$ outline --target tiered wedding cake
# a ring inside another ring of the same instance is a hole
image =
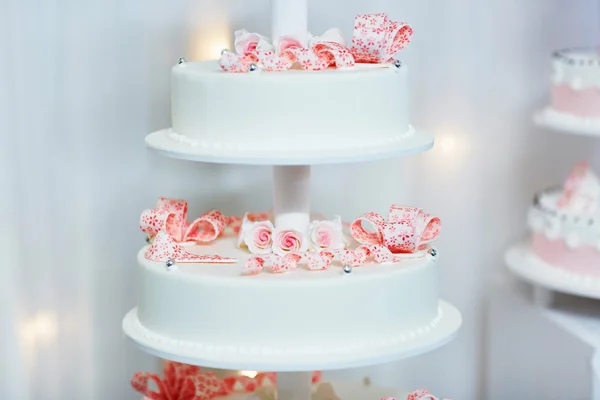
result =
[[[181,58],[172,71],[172,128],[148,135],[148,146],[170,157],[211,162],[274,165],[274,211],[257,210],[233,217],[214,209],[190,221],[185,200],[161,198],[154,208],[143,211],[140,224],[149,244],[139,251],[137,269],[140,281],[138,306],[124,318],[124,331],[146,351],[172,361],[215,368],[277,371],[278,399],[308,399],[311,395],[309,372],[287,372],[350,368],[411,356],[439,347],[454,336],[461,323],[460,315],[451,305],[439,300],[437,251],[431,245],[440,231],[440,219],[416,207],[392,205],[387,215],[367,212],[348,223],[309,212],[310,164],[368,160],[423,151],[433,146],[432,136],[415,130],[409,123],[407,69],[392,57],[408,43],[413,31],[406,23],[393,22],[384,14],[357,16],[351,44],[346,43],[340,30],[333,29],[315,37],[306,32],[306,4],[299,0],[273,4],[273,42],[260,34],[236,31],[235,51],[224,51],[219,61],[189,62]],[[197,400],[236,395],[219,380],[182,364],[170,363],[171,375],[183,371],[190,376],[191,385],[205,397],[188,397]],[[353,391],[344,400],[382,397],[375,388]],[[147,377],[136,381],[136,388],[152,398]],[[411,398],[428,398],[418,393]]]

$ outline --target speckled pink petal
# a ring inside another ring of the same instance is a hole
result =
[[[145,257],[147,260],[159,262],[165,262],[170,259],[176,262],[193,263],[236,263],[238,259],[224,257],[217,255],[199,255],[188,252],[183,247],[176,243],[172,237],[164,231],[160,231],[155,237],[151,246],[145,251]]]
[[[413,33],[413,29],[405,22],[397,22],[389,20],[386,14],[381,13],[379,14],[373,14],[359,15],[355,18],[351,52],[357,63],[388,63],[397,52],[402,49],[408,44]]]
[[[265,258],[261,256],[251,256],[247,261],[242,270],[242,274],[247,275],[255,275],[261,272],[265,264]]]

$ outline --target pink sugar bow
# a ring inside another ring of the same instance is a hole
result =
[[[152,400],[209,400],[230,394],[224,382],[218,379],[214,373],[202,373],[199,367],[168,361],[163,362],[163,375],[162,379],[159,375],[145,372],[139,372],[134,375],[131,381],[132,387],[138,392]],[[157,388],[157,392],[150,389],[150,382],[153,382]]]
[[[200,255],[186,251],[181,245],[177,244],[171,236],[164,231],[160,231],[155,237],[150,247],[145,252],[144,257],[148,260],[158,262],[165,262],[169,260],[182,263],[236,263],[238,259],[234,258],[223,257],[218,255]]]
[[[142,231],[153,237],[157,235],[159,231],[164,230],[177,242],[209,242],[215,240],[223,231],[225,227],[225,218],[222,213],[216,210],[212,210],[204,214],[189,224],[187,220],[188,203],[184,200],[172,199],[161,197],[158,201],[155,209],[150,209],[143,211],[140,220],[140,227]]]
[[[375,14],[359,15],[355,18],[354,29],[351,52],[354,57],[356,63],[385,63],[390,62],[392,58],[398,51],[403,49],[408,44],[413,33],[413,29],[405,22],[397,22],[389,20],[385,13]]]
[[[387,221],[380,215],[373,212],[367,213],[355,220],[351,225],[351,233],[355,240],[362,244],[369,245],[380,245],[386,247],[390,252],[395,254],[402,253],[413,253],[423,249],[438,236],[441,228],[441,222],[439,218],[423,212],[420,208],[391,205],[389,212],[389,216]],[[375,232],[370,232],[364,229],[363,224],[365,221],[370,223],[375,227]]]
[[[576,213],[587,214],[592,214],[596,212],[600,204],[600,181],[596,175],[592,172],[587,162],[580,162],[574,166],[570,173],[568,178],[563,186],[563,192],[557,203],[560,208],[567,208]]]
[[[406,400],[438,400],[438,398],[434,396],[426,389],[417,389],[409,394]],[[396,398],[388,397],[384,398],[380,399],[382,400],[396,400]],[[451,400],[449,399],[441,399],[444,400]]]

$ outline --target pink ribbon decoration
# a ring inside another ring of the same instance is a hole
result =
[[[568,178],[564,184],[562,194],[557,203],[558,207],[563,208],[567,208],[574,212],[584,214],[592,214],[596,212],[600,203],[600,181],[591,170],[587,162],[580,162],[574,166],[570,173]]]
[[[396,53],[406,47],[410,40],[414,30],[406,22],[397,22],[389,20],[386,14],[375,14],[359,15],[355,18],[351,52],[354,57],[356,63],[386,63],[390,62]]]
[[[393,254],[412,253],[425,249],[427,244],[433,241],[439,234],[441,227],[441,222],[439,218],[423,212],[420,208],[391,205],[389,212],[389,216],[387,221],[380,215],[373,212],[367,213],[355,220],[351,225],[351,233],[354,239],[362,244],[384,246]],[[363,226],[364,221],[373,225],[375,231],[366,231]]]
[[[392,254],[388,249],[383,246],[377,245],[363,245],[354,250],[347,249],[333,250],[323,250],[319,252],[291,252],[285,255],[272,254],[260,255],[254,255],[249,258],[242,270],[242,274],[247,275],[254,275],[260,273],[266,268],[275,273],[289,272],[294,270],[301,264],[305,264],[307,269],[312,271],[325,270],[329,268],[334,260],[338,260],[343,265],[349,265],[353,267],[357,267],[365,264],[371,260],[377,263],[401,262],[404,258],[399,255]]]
[[[438,398],[434,396],[426,389],[417,389],[408,395],[406,400],[438,400]],[[380,400],[397,400],[396,398],[390,397],[385,397],[387,398],[383,398]],[[444,400],[451,400],[449,399],[441,399]]]
[[[243,375],[229,376],[224,378],[225,387],[232,393],[252,393],[257,389],[261,387],[275,387],[277,383],[276,372],[260,372],[254,377],[250,377]],[[312,384],[317,384],[321,381],[322,375],[322,371],[314,371],[311,378]]]
[[[329,30],[321,37],[313,37],[308,48],[304,47],[299,41],[289,37],[280,37],[275,47],[264,36],[254,33],[250,33],[244,30],[235,31],[235,44],[236,52],[224,52],[219,59],[219,64],[224,71],[234,73],[242,73],[249,72],[251,64],[255,64],[262,69],[269,72],[289,70],[296,62],[305,70],[322,70],[331,66],[342,67],[350,67],[354,65],[354,58],[349,50],[341,40],[342,36],[337,34],[337,30]]]
[[[224,231],[225,225],[225,218],[221,212],[216,210],[209,211],[189,224],[187,220],[188,204],[185,200],[172,199],[161,197],[158,201],[156,208],[143,211],[140,220],[140,227],[142,231],[153,237],[157,235],[163,229],[177,242],[209,242],[214,240]]]
[[[144,253],[145,258],[150,261],[161,262],[165,262],[171,260],[182,263],[236,263],[238,259],[234,258],[223,257],[216,255],[199,255],[187,251],[173,239],[173,237],[163,230],[158,232],[151,245]]]

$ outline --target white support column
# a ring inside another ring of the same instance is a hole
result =
[[[308,371],[309,372],[277,372],[277,400],[310,400],[312,393],[312,372]]]
[[[272,22],[272,27],[271,38],[274,43],[282,36],[290,36],[307,46],[308,40],[307,15],[307,0],[271,0]]]
[[[305,233],[310,221],[310,166],[274,166],[274,202],[273,207],[274,211],[275,227],[282,229],[293,229]]]

